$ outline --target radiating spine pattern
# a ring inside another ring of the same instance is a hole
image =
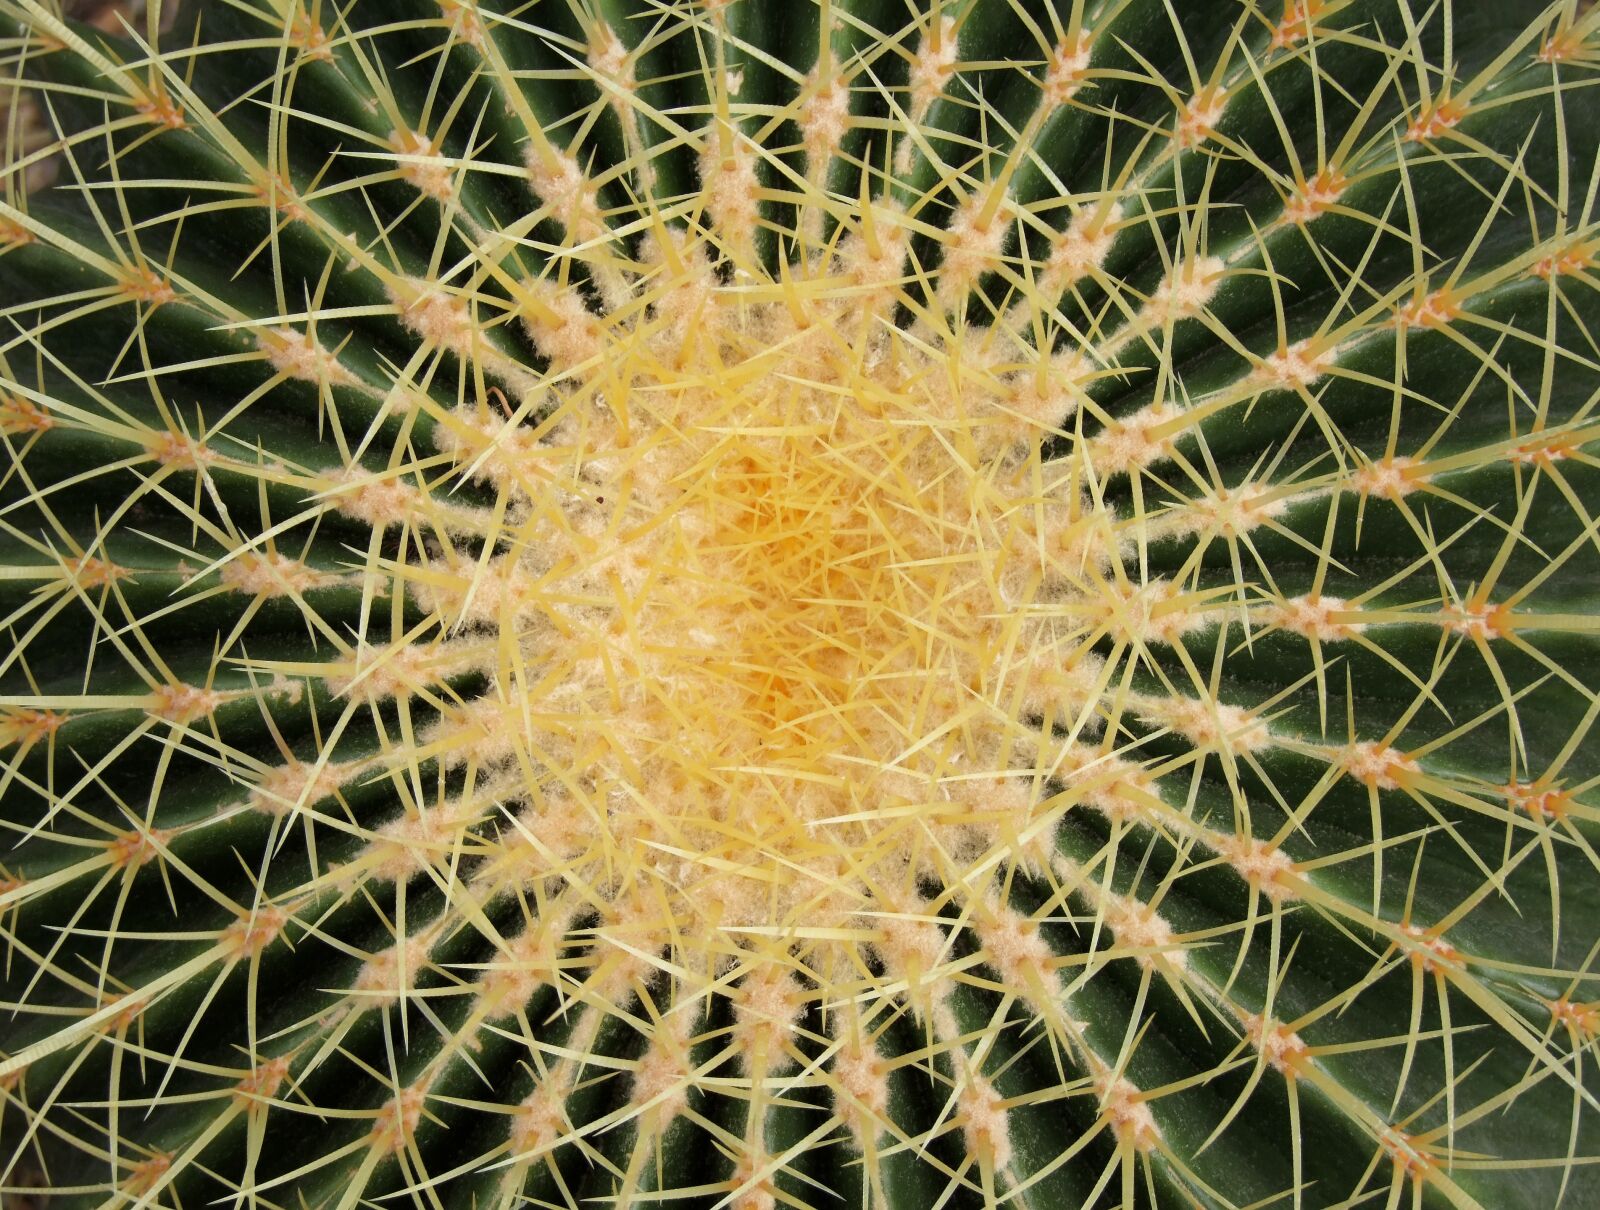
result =
[[[0,247],[0,1200],[44,1188],[58,1207],[891,1207],[1585,1207],[1600,1195],[1596,1039],[1600,1034],[1600,644],[1600,16],[1575,0],[217,0],[99,28],[64,19],[55,0],[0,0],[7,150]]]

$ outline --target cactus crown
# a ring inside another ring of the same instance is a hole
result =
[[[0,225],[0,615],[12,643],[0,660],[1,1191],[42,1179],[70,1204],[889,1206],[1556,1205],[1594,1194],[1595,904],[1596,567],[1600,567],[1597,18],[1572,1],[1492,5],[1398,0],[933,0],[230,1],[102,33],[37,0],[4,0],[11,123]]]

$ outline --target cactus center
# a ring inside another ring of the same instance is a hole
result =
[[[987,328],[911,335],[888,321],[883,281],[843,290],[812,261],[813,280],[718,279],[701,247],[685,243],[640,270],[627,298],[561,321],[585,331],[543,417],[513,419],[487,407],[451,435],[459,459],[508,460],[510,541],[482,567],[438,568],[457,577],[453,604],[492,622],[502,641],[490,742],[535,775],[529,830],[568,838],[548,851],[560,862],[608,864],[583,875],[617,892],[656,880],[719,925],[789,928],[803,916],[847,916],[870,905],[874,869],[911,864],[932,875],[1021,835],[1041,805],[1038,741],[1051,724],[1084,727],[1102,665],[1089,649],[1127,602],[1112,570],[1112,518],[1088,502],[1078,458],[1045,458],[1046,443],[1073,440],[1039,413],[1071,411],[1070,386],[1057,366],[1022,362]],[[547,313],[528,322],[550,347]]]

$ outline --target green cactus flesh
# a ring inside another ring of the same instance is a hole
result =
[[[1600,19],[1575,0],[494,0],[189,0],[106,34],[38,0],[1,0],[9,123],[0,251],[0,1193],[45,1187],[49,1206],[474,1207],[1579,1207],[1600,1200],[1599,991],[1600,648]]]

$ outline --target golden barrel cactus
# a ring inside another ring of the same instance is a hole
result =
[[[44,1188],[48,1207],[1183,1207],[1589,1207],[1600,1194],[1596,1091],[1600,602],[1600,21],[1574,0],[198,0],[109,31],[63,18],[54,0],[0,0],[8,124],[0,261],[0,1197]]]

